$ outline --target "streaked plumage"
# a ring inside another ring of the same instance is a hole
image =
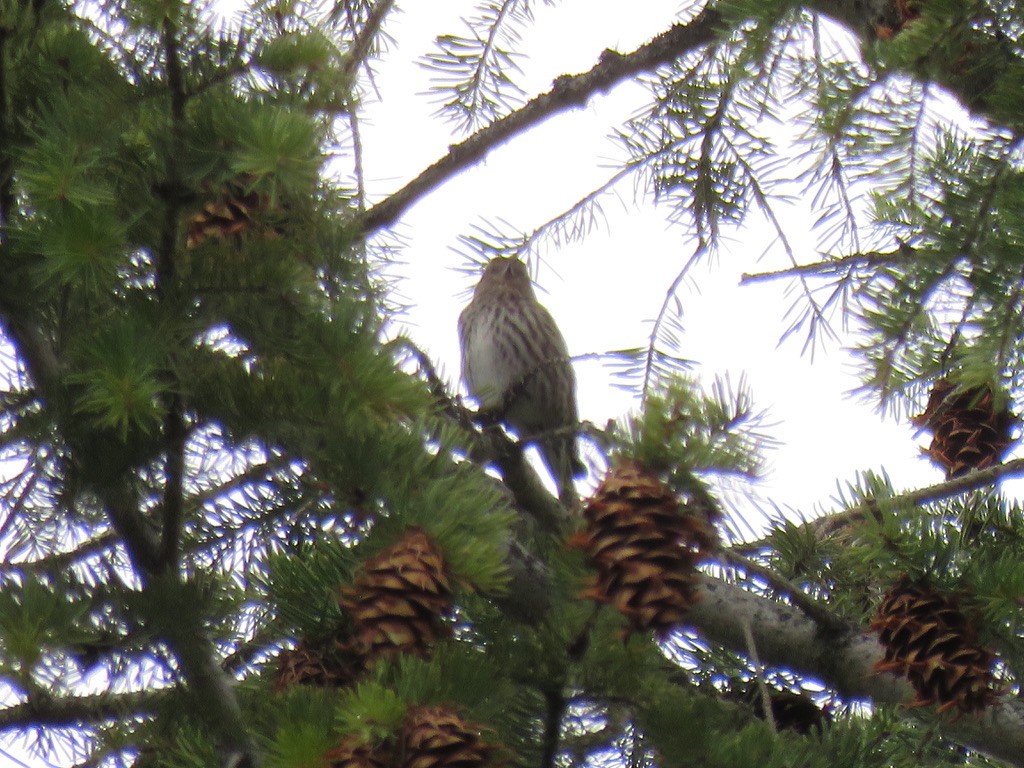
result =
[[[573,479],[584,472],[574,434],[549,435],[550,431],[578,425],[576,382],[565,341],[550,313],[538,302],[525,265],[517,259],[498,257],[488,263],[468,305],[460,315],[459,326],[463,378],[470,392],[480,404],[481,410],[493,412],[523,439],[537,444],[546,467],[558,484],[560,500],[575,504],[576,496]]]

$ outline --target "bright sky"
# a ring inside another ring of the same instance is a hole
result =
[[[885,468],[898,489],[942,481],[943,473],[918,454],[928,439],[846,395],[857,386],[849,356],[834,341],[811,357],[802,354],[800,337],[778,344],[793,297],[785,294],[786,282],[739,287],[739,275],[786,265],[779,251],[757,262],[773,235],[762,225],[738,232],[719,260],[695,269],[678,295],[683,307],[682,355],[697,362],[693,373],[710,382],[716,374],[728,373],[734,382],[744,373],[780,445],[769,454],[769,474],[758,486],[759,494],[773,503],[812,513],[818,504],[829,510],[839,480],[853,479],[857,470]],[[505,221],[527,232],[562,211],[611,175],[611,161],[623,153],[608,137],[613,129],[644,106],[648,94],[638,86],[628,85],[595,99],[583,110],[557,116],[491,154],[484,163],[444,186],[406,215],[396,231],[408,245],[402,253],[400,296],[410,307],[406,319],[411,337],[430,352],[450,381],[459,379],[456,320],[474,281],[458,270],[466,260],[452,250],[475,223]],[[547,254],[537,277],[542,300],[559,322],[573,356],[644,345],[667,288],[694,249],[689,232],[667,224],[664,214],[649,204],[635,207],[628,182],[621,200],[605,199],[606,225],[580,244]],[[372,200],[393,192],[463,137],[436,115],[429,98],[430,72],[416,65],[435,35],[459,30],[458,15],[473,15],[472,1],[452,0],[410,6],[387,25],[397,42],[377,66],[381,102],[367,99],[364,129],[365,167]],[[554,8],[535,4],[536,24],[524,34],[521,83],[531,96],[547,90],[556,75],[588,70],[606,47],[628,52],[668,27],[682,3],[672,0],[647,0],[622,13],[622,3],[611,0],[565,0]],[[596,360],[577,363],[581,417],[600,425],[637,404],[614,385],[613,374]],[[809,201],[793,210],[786,226],[804,261],[814,259]]]

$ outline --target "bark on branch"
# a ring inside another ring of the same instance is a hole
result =
[[[873,635],[856,633],[852,628],[844,638],[829,635],[797,608],[758,596],[739,587],[708,576],[703,585],[703,599],[689,613],[689,624],[708,638],[744,655],[748,652],[744,627],[750,627],[761,660],[768,665],[791,669],[820,679],[849,699],[868,699],[877,703],[906,704],[913,700],[914,693],[907,680],[874,672],[873,665],[884,656],[882,647]],[[1024,702],[1006,698],[980,716],[941,716],[941,733],[962,744],[1015,766],[1024,766]]]

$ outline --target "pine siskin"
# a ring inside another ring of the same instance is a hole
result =
[[[497,257],[488,263],[469,303],[460,316],[458,326],[460,341],[463,377],[472,396],[477,399],[483,412],[494,414],[515,430],[521,439],[536,443],[546,467],[558,485],[560,501],[573,506],[577,500],[573,479],[585,472],[572,430],[579,422],[576,398],[576,381],[565,341],[550,313],[537,300],[525,264],[515,258]]]

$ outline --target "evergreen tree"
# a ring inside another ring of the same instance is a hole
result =
[[[1022,509],[996,487],[1024,465],[1007,459],[1022,398],[1021,123],[1024,119],[1021,8],[999,0],[722,0],[687,4],[661,35],[632,51],[606,51],[588,72],[562,77],[531,99],[515,83],[518,36],[537,6],[524,0],[482,0],[467,30],[441,30],[429,60],[446,113],[462,132],[448,152],[401,189],[367,206],[359,148],[360,102],[395,12],[394,0],[327,3],[252,2],[237,26],[198,3],[146,0],[88,3],[0,0],[0,324],[3,328],[0,725],[57,764],[162,766],[405,766],[550,765],[771,766],[1024,765]],[[821,260],[753,279],[792,279],[803,293],[794,327],[815,340],[835,317],[857,325],[864,388],[898,419],[914,413],[948,479],[934,486],[898,492],[882,474],[865,475],[850,488],[841,511],[803,523],[781,518],[756,542],[730,535],[722,477],[757,472],[763,438],[749,392],[683,377],[671,317],[663,313],[646,348],[615,354],[642,406],[605,429],[585,428],[608,473],[579,511],[552,497],[512,436],[478,419],[414,341],[388,334],[395,310],[380,268],[389,259],[388,234],[412,205],[528,127],[629,79],[649,87],[651,108],[616,130],[630,157],[607,184],[533,233],[467,235],[480,256],[530,256],[541,240],[558,244],[581,234],[601,195],[622,182],[648,189],[698,245],[692,260],[713,256],[724,231],[761,211],[788,241],[773,207],[798,178],[820,204]],[[855,200],[873,201],[871,224],[860,224]],[[791,131],[765,130],[766,118],[785,119]],[[340,155],[351,175],[325,166]]]

